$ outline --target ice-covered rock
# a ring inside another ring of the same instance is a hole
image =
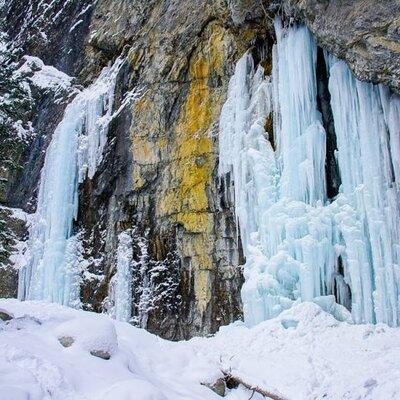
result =
[[[31,83],[41,89],[47,90],[48,89],[56,91],[69,89],[72,86],[73,78],[52,66],[46,65],[44,63],[40,58],[26,55],[21,61],[22,64],[16,72],[16,76],[28,76]]]
[[[10,319],[10,320],[5,322],[3,329],[8,331],[15,330],[24,330],[32,327],[41,325],[41,324],[40,320],[36,318],[29,315],[19,317]]]
[[[8,321],[14,318],[13,314],[4,309],[1,309],[0,307],[0,320],[4,321]]]

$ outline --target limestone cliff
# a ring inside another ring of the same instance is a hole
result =
[[[121,19],[114,25],[116,18],[107,1],[99,2],[92,24],[93,34],[88,51],[94,63],[102,58],[104,52],[118,53],[127,43],[131,46],[128,53],[129,71],[126,80],[140,88],[141,96],[133,105],[126,124],[127,131],[116,135],[116,143],[121,140],[120,148],[130,145],[130,164],[124,166],[123,176],[114,177],[120,182],[110,188],[110,170],[101,169],[82,197],[86,207],[100,210],[89,222],[82,211],[81,227],[86,231],[86,247],[90,248],[100,242],[99,255],[107,249],[116,249],[115,236],[119,232],[130,227],[135,233],[135,239],[146,244],[146,257],[135,280],[137,288],[143,288],[146,280],[150,279],[149,287],[150,297],[140,289],[134,293],[136,314],[139,323],[150,330],[172,338],[187,337],[214,332],[219,326],[241,317],[240,289],[242,278],[240,267],[242,263],[240,245],[234,219],[232,199],[227,197],[228,190],[222,188],[216,174],[218,147],[218,119],[227,91],[227,84],[237,58],[253,45],[258,35],[266,34],[261,24],[239,30],[230,20],[229,10],[223,3],[199,2],[153,2],[142,10],[143,18]],[[115,257],[109,256],[100,270],[93,265],[92,271],[100,275],[97,287],[93,287],[93,275],[87,285],[85,301],[93,305],[93,298],[99,298],[93,307],[100,311],[110,279],[115,271]],[[143,260],[143,249],[137,248],[137,260]],[[120,15],[128,17],[128,12],[121,3]],[[101,228],[97,222],[106,215],[106,221]],[[108,153],[115,159],[115,150]],[[156,272],[163,265],[163,273]],[[105,204],[108,211],[101,211]],[[121,165],[127,162],[124,156]],[[118,130],[122,122],[115,125]]]

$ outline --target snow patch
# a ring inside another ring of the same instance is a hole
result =
[[[45,65],[41,59],[37,57],[25,55],[23,58],[24,63],[21,66],[16,72],[17,76],[28,75],[31,83],[40,89],[61,90],[67,90],[71,88],[73,82],[73,78],[52,66]]]

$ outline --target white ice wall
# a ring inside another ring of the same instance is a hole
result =
[[[346,310],[334,302],[333,293],[341,304],[351,306],[353,319],[357,322],[386,322],[392,325],[398,325],[399,239],[398,183],[394,181],[400,171],[399,98],[391,96],[385,88],[357,82],[345,64],[330,57],[327,59],[331,75],[329,84],[338,145],[338,161],[343,183],[339,195],[332,201],[327,199],[325,176],[326,135],[317,106],[316,59],[317,48],[311,33],[303,26],[282,27],[281,20],[275,22],[277,41],[273,51],[273,78],[265,78],[260,66],[255,72],[251,56],[247,54],[239,61],[229,86],[228,99],[222,111],[220,122],[220,176],[231,173],[235,188],[235,204],[246,260],[244,268],[245,282],[242,291],[245,319],[249,326],[272,317],[299,301],[314,300],[340,318],[349,319]],[[265,132],[265,120],[273,113],[275,150],[268,139],[272,132]]]
[[[357,322],[385,322],[391,325],[398,325],[400,321],[399,306],[400,292],[399,288],[400,226],[398,174],[399,168],[399,96],[393,96],[383,87],[357,81],[344,62],[332,59],[330,63],[330,72],[329,89],[332,97],[331,101],[338,147],[338,160],[342,179],[341,196],[352,210],[357,223],[351,223],[340,217],[338,223],[343,236],[346,258],[346,269],[354,297],[355,308],[353,314]]]

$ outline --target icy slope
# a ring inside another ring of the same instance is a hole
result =
[[[398,365],[400,354],[400,329],[382,325],[351,325],[337,321],[313,303],[302,303],[276,317],[249,329],[239,322],[222,329],[215,337],[194,339],[187,342],[168,342],[125,323],[113,321],[106,316],[70,309],[54,304],[0,300],[0,309],[13,314],[15,318],[0,327],[0,398],[8,400],[21,399],[160,400],[217,399],[221,397],[199,383],[213,381],[221,375],[220,369],[229,370],[251,384],[278,391],[289,399],[398,399],[400,395],[400,372]],[[251,392],[241,387],[228,391],[227,399],[249,399]],[[90,351],[96,348],[108,351],[112,358],[105,360],[91,355]],[[75,340],[71,347],[64,348],[56,338],[70,335]],[[262,399],[255,393],[253,400]]]

